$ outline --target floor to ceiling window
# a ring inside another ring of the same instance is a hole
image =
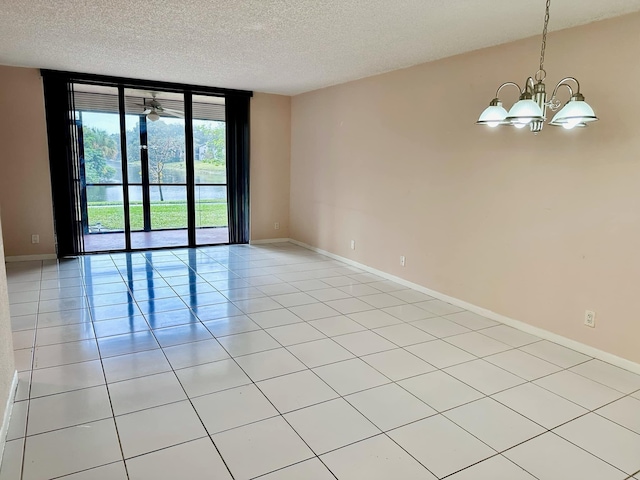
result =
[[[74,119],[66,134],[67,170],[68,190],[54,186],[54,201],[59,196],[73,204],[70,212],[56,208],[56,215],[69,216],[68,223],[73,225],[73,253],[95,252],[247,242],[248,214],[245,207],[248,203],[248,153],[244,147],[248,139],[248,102],[244,117],[233,110],[231,132],[227,125],[227,98],[223,95],[208,94],[143,86],[107,85],[92,81],[66,82],[69,116]],[[47,96],[48,124],[52,128],[50,116],[65,107],[50,99],[53,82],[50,78]],[[52,155],[52,176],[59,181],[63,175],[54,169],[57,159]],[[232,138],[232,149],[227,148],[228,138]]]

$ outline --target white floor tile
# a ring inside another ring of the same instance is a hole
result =
[[[336,288],[324,288],[326,289],[315,290],[306,292],[311,296],[317,300],[317,301],[322,302],[341,299],[350,297],[350,295],[343,291]]]
[[[298,292],[294,293],[291,293],[270,297],[284,307],[288,308],[308,304],[317,303],[317,300],[313,297],[303,292]]]
[[[27,415],[29,406],[29,402],[25,400],[26,401],[18,401],[14,402],[11,411],[11,415],[8,428],[5,439],[7,441],[14,440],[26,436]]]
[[[103,359],[103,365],[106,378],[109,383],[170,371],[171,367],[161,349],[157,349],[136,353],[107,358]]]
[[[494,399],[550,430],[561,424],[574,419],[586,413],[586,409],[562,397],[531,383],[527,383],[493,395]]]
[[[282,347],[272,336],[262,330],[255,331],[231,335],[218,338],[219,343],[233,356],[237,356],[249,354]]]
[[[295,323],[297,324],[286,325],[267,329],[266,332],[278,341],[282,346],[288,346],[300,343],[312,341],[326,338],[326,336],[316,329],[307,323]]]
[[[362,296],[376,294],[382,291],[368,285],[356,283],[351,283],[353,284],[348,284],[337,287],[342,291],[352,296]],[[334,283],[338,280],[334,279],[327,279],[326,282]]]
[[[520,350],[515,349],[486,357],[483,359],[499,367],[527,380],[531,381],[558,371],[562,368]]]
[[[420,400],[395,384],[388,384],[346,396],[345,399],[382,431],[386,431],[433,415],[437,412]]]
[[[575,351],[551,342],[545,340],[527,345],[520,349],[524,351],[563,368],[569,368],[590,359],[590,357]]]
[[[476,332],[470,332],[463,334],[447,337],[446,342],[450,343],[478,357],[483,357],[505,351],[512,348],[508,345]]]
[[[164,348],[176,345],[205,340],[212,339],[211,333],[207,330],[205,326],[198,322],[199,323],[194,323],[172,327],[156,329],[153,332],[160,346]]]
[[[371,329],[393,325],[401,324],[403,321],[387,313],[380,310],[372,310],[350,314],[347,316],[370,330]]]
[[[391,438],[438,477],[443,477],[494,455],[495,451],[487,446],[443,416],[437,415],[389,432]]]
[[[308,367],[312,368],[349,359],[354,358],[353,354],[331,339],[324,339],[288,347],[288,350],[292,353]]]
[[[203,323],[207,328],[215,337],[219,337],[239,333],[243,333],[255,330],[259,330],[261,327],[250,319],[247,315],[241,315],[240,316],[226,317],[203,322]]]
[[[426,294],[410,289],[405,289],[407,290],[402,290],[391,292],[391,296],[392,295],[408,303],[415,303],[424,301],[433,300],[434,298]]]
[[[491,395],[503,390],[516,386],[525,382],[522,378],[516,376],[494,365],[483,360],[476,360],[467,363],[447,368],[446,372],[483,393],[487,395]]]
[[[292,307],[289,310],[302,319],[308,321],[331,317],[339,315],[341,313],[324,303],[315,303],[311,304]]]
[[[401,448],[387,437],[383,435],[379,435],[334,451],[322,456],[322,461],[326,463],[334,474],[341,480],[386,480],[391,479],[414,480],[436,480],[434,476]]]
[[[406,304],[385,308],[381,310],[405,322],[411,322],[428,318],[436,316],[430,312],[411,304]]]
[[[312,371],[307,370],[277,377],[256,383],[256,384],[282,414],[287,412],[319,403],[336,398],[339,395],[332,389]]]
[[[586,378],[568,371],[562,371],[534,381],[534,383],[575,403],[591,410],[598,408],[622,397],[622,393]]]
[[[546,433],[520,445],[504,453],[505,456],[529,472],[540,480],[576,479],[585,480],[622,480],[626,478],[625,474],[587,452],[552,433]]]
[[[93,323],[93,328],[97,337],[104,337],[127,334],[131,333],[148,331],[150,328],[143,316],[133,316],[135,317],[107,320]],[[87,324],[76,324],[71,326],[82,326]],[[57,327],[61,329],[65,327]]]
[[[247,480],[313,457],[313,453],[290,426],[280,416],[268,419],[211,436],[236,480]]]
[[[179,370],[175,371],[177,376],[187,394],[191,398],[251,383],[250,379],[234,361],[229,359]]]
[[[498,325],[493,327],[483,329],[481,333],[513,347],[521,347],[541,340],[539,337],[529,334],[506,325]]]
[[[360,359],[356,358],[319,367],[313,369],[325,382],[341,395],[346,395],[391,382],[388,378],[378,372]]]
[[[335,478],[325,466],[316,457],[279,470],[261,477],[260,480],[335,480]]]
[[[334,316],[311,321],[308,323],[326,335],[331,337],[365,330],[365,327],[346,316]]]
[[[241,426],[278,415],[278,411],[273,406],[255,385],[247,385],[199,397],[193,399],[193,405],[210,435],[226,430]]]
[[[411,378],[398,382],[399,385],[438,411],[443,411],[482,398],[483,394],[442,371],[437,371],[416,377]]]
[[[474,360],[476,357],[448,343],[440,340],[431,341],[406,347],[406,350],[421,358],[431,364],[439,368],[443,368],[469,361]]]
[[[518,466],[501,455],[496,455],[447,478],[447,480],[535,480],[535,478]]]
[[[167,372],[158,374],[146,376],[109,384],[109,391],[115,415],[120,415],[136,411],[184,400],[187,398],[181,385],[173,372]]]
[[[397,345],[402,347],[430,341],[436,338],[419,329],[411,325],[404,323],[375,329],[374,332]]]
[[[594,359],[571,368],[570,371],[578,374],[622,392],[628,394],[640,389],[640,376],[631,372],[596,359]]]
[[[633,432],[594,413],[590,413],[557,428],[553,431],[560,436],[586,450],[601,459],[621,469],[629,474],[633,474],[640,470],[640,435]]]
[[[112,417],[111,406],[106,386],[97,386],[89,388],[32,399],[29,406],[28,435],[33,435],[59,429],[88,423]]]
[[[153,334],[149,331],[145,331],[128,334],[106,337],[98,339],[98,344],[100,351],[100,355],[104,358],[114,356],[127,354],[160,348]]]
[[[392,380],[396,381],[433,371],[435,368],[431,365],[403,349],[399,348],[369,355],[363,356],[362,359],[377,370]]]
[[[436,315],[445,315],[463,311],[463,309],[461,308],[443,301],[433,299],[435,300],[430,300],[416,303],[416,305],[423,309]]]
[[[113,463],[99,467],[83,471],[78,473],[63,477],[66,480],[128,480],[127,474],[125,469],[124,462],[120,461],[120,462]]]
[[[105,383],[104,375],[100,361],[96,361],[86,362],[43,369],[33,371],[31,391],[31,398],[48,395],[100,385]]]
[[[470,332],[470,330],[456,323],[441,317],[433,317],[422,320],[411,322],[412,325],[426,332],[435,337],[442,338],[454,335]]]
[[[267,311],[250,314],[249,317],[262,328],[268,328],[302,322],[302,319],[294,314],[278,305],[278,308]]]
[[[244,300],[240,300],[233,302],[236,307],[246,314],[253,314],[266,311],[278,309],[282,307],[279,303],[272,299],[268,297],[257,298]]]
[[[326,302],[326,306],[327,305],[340,313],[345,315],[374,309],[374,307],[365,302],[356,298],[346,298],[348,299],[343,299]]]
[[[117,426],[123,452],[126,459],[160,449],[206,436],[206,432],[189,401],[183,401],[176,403],[152,408],[116,417]]]
[[[171,365],[175,369],[179,369],[217,361],[229,358],[229,356],[225,350],[215,339],[211,339],[178,345],[165,348],[163,350]]]
[[[355,355],[360,356],[397,348],[397,346],[374,332],[367,330],[368,331],[357,332],[334,337],[332,339]]]
[[[401,305],[405,304],[405,302],[398,298],[387,293],[377,293],[377,294],[362,296],[359,297],[361,300],[379,309],[384,308]]]
[[[100,357],[95,339],[81,341],[36,347],[34,353],[33,369],[45,368],[75,363],[85,362],[99,359]]]
[[[24,443],[25,439],[23,438],[5,442],[3,457],[0,467],[0,480],[21,480],[22,463],[23,459]]]
[[[484,398],[445,412],[445,416],[484,442],[497,451],[503,451],[540,434],[545,432],[545,429],[499,403],[489,398]]]
[[[307,367],[288,351],[283,348],[237,357],[236,360],[240,366],[251,379],[256,382],[270,378],[291,373],[298,371],[305,370]]]
[[[195,479],[205,475],[209,478],[223,480],[232,478],[226,468],[215,447],[209,438],[204,438],[154,452],[127,460],[127,466],[130,480],[172,480],[180,478],[188,478]]]
[[[122,459],[113,418],[78,426],[67,428],[29,437],[26,439],[23,480],[44,480],[61,476],[118,461]]]
[[[640,400],[630,396],[628,396],[601,408],[596,411],[596,413],[629,429],[639,434],[640,434]]]
[[[312,449],[318,455],[380,433],[379,429],[377,428],[347,402],[340,398],[289,413],[284,415],[285,418]]]

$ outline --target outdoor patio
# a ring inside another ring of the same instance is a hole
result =
[[[144,249],[166,247],[183,247],[188,246],[188,236],[187,229],[178,229],[174,230],[165,230],[145,232],[131,232],[131,243],[133,249]],[[120,250],[125,248],[125,236],[123,232],[113,233],[87,234],[84,238],[85,252],[98,252]],[[228,230],[227,226],[217,228],[204,228],[196,230],[196,241],[198,245],[204,245],[228,243],[229,239]]]

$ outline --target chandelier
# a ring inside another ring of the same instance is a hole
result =
[[[503,125],[514,126],[519,129],[529,126],[531,132],[537,133],[542,130],[546,117],[546,110],[548,106],[554,112],[560,109],[553,117],[549,125],[560,126],[566,129],[571,129],[575,127],[586,127],[588,123],[598,120],[593,110],[580,92],[580,85],[577,79],[573,77],[565,77],[556,84],[551,97],[548,102],[544,81],[546,77],[544,65],[547,31],[549,19],[550,0],[547,0],[543,31],[539,69],[533,77],[528,77],[523,88],[514,82],[506,82],[498,87],[495,97],[481,114],[476,124],[485,125],[492,127]],[[519,90],[519,99],[508,112],[503,106],[499,96],[502,89],[511,85]],[[561,108],[561,103],[556,97],[561,87],[566,87],[569,92],[570,97],[567,103]]]

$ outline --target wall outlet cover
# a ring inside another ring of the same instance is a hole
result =
[[[594,328],[595,328],[595,317],[596,315],[594,311],[585,310],[585,315],[584,324],[589,327]]]

